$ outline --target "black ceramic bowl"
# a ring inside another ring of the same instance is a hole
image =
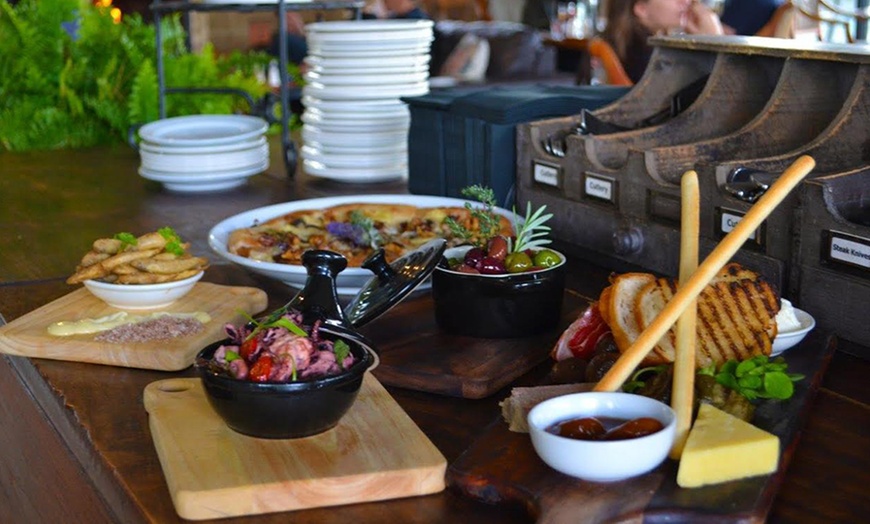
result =
[[[210,370],[208,363],[219,346],[226,341],[214,342],[199,352],[194,365],[202,381],[209,403],[230,428],[240,433],[258,438],[281,439],[298,438],[318,434],[336,426],[355,401],[365,373],[376,362],[376,357],[370,345],[363,337],[349,330],[336,326],[324,324],[320,329],[321,336],[334,339],[342,339],[347,342],[357,360],[349,369],[340,374],[322,378],[285,383],[258,383],[236,379]]]
[[[435,304],[436,322],[441,329],[452,334],[484,338],[516,338],[535,335],[556,327],[560,320],[565,282],[565,255],[557,252],[563,261],[558,265],[538,271],[501,275],[468,274],[449,270],[446,259],[451,258],[461,258],[468,247],[459,247],[446,250],[444,258],[432,275],[432,292]]]

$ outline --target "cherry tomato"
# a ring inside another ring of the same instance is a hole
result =
[[[250,362],[252,361],[258,350],[258,341],[256,337],[252,337],[244,341],[241,346],[239,354],[245,361]]]
[[[533,260],[535,266],[548,267],[552,267],[560,263],[561,259],[559,255],[553,251],[548,249],[544,249],[537,252],[534,256]]]
[[[264,354],[254,363],[249,372],[249,380],[256,382],[265,382],[269,379],[273,363],[271,356],[267,354]]]
[[[522,252],[515,252],[507,255],[504,262],[507,272],[512,273],[517,273],[526,271],[532,268],[532,261],[526,253]]]

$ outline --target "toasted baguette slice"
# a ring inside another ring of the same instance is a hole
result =
[[[730,359],[742,360],[760,354],[769,355],[776,332],[775,316],[779,308],[779,298],[771,286],[756,273],[735,264],[728,264],[702,292],[698,299],[697,344],[696,366],[703,367],[713,363],[720,365]],[[652,322],[676,292],[676,283],[668,279],[657,279],[644,287],[638,295],[635,309],[638,328],[642,331]],[[675,354],[675,333],[672,327],[643,363],[650,364],[673,362]]]
[[[645,273],[625,273],[611,279],[611,285],[603,291],[599,299],[599,309],[605,322],[610,326],[616,344],[620,351],[625,351],[639,335],[641,330],[637,322],[635,311],[637,297],[641,290],[648,284],[655,281],[655,277],[651,274]]]

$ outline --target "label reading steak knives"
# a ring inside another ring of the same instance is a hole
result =
[[[829,239],[827,254],[827,259],[863,269],[870,269],[870,239],[858,237],[832,231],[828,231]]]

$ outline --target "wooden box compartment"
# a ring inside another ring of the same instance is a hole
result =
[[[814,316],[819,327],[833,330],[840,336],[866,347],[870,344],[870,323],[867,318],[870,311],[870,166],[806,181],[800,187],[799,223],[795,261],[797,269],[797,303]],[[857,356],[870,358],[868,353]]]
[[[552,222],[555,237],[606,263],[638,267],[668,275],[677,274],[680,206],[679,179],[688,168],[698,170],[702,201],[702,228],[700,247],[702,257],[712,250],[726,232],[722,230],[723,212],[737,220],[752,205],[731,197],[723,188],[728,172],[735,167],[764,167],[768,159],[778,159],[774,173],[779,173],[801,153],[813,154],[821,167],[854,166],[861,149],[853,145],[866,137],[866,98],[868,57],[847,46],[802,43],[804,49],[789,41],[740,37],[717,39],[701,37],[665,37],[653,39],[656,57],[676,51],[701,54],[708,61],[711,52],[716,57],[702,94],[687,110],[663,124],[630,131],[584,136],[569,133],[566,138],[565,157],[559,160],[561,172],[555,187],[535,176],[536,165],[550,160],[536,151],[533,136],[550,130],[536,121],[520,129],[517,185],[519,203],[547,204],[556,214]],[[792,223],[796,197],[792,197],[778,209],[754,244],[749,242],[733,259],[764,274],[787,296],[795,289],[788,272],[792,257]],[[623,125],[633,120],[613,108],[627,105],[654,77],[659,85],[670,81],[666,74],[652,67],[635,88],[615,103],[593,112],[602,119],[619,114]],[[848,131],[851,152],[838,155],[834,137]],[[577,121],[567,118],[564,126]]]

